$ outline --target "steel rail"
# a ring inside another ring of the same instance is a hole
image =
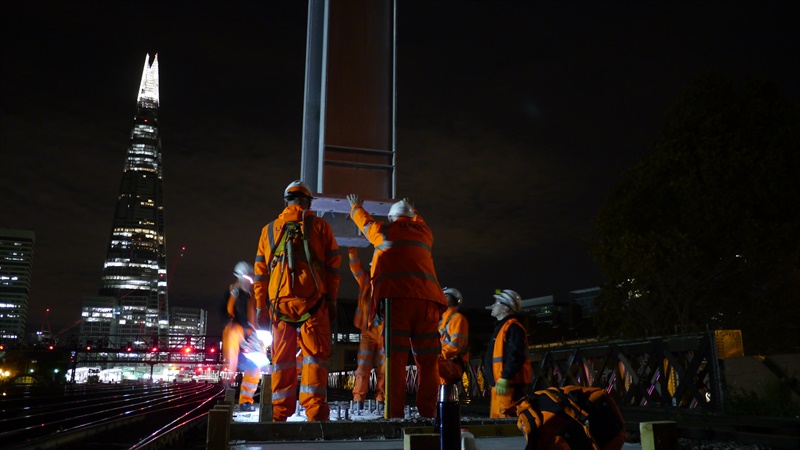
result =
[[[224,390],[220,390],[215,396],[208,398],[192,409],[154,432],[134,445],[128,450],[143,449],[149,450],[161,448],[165,445],[170,445],[172,441],[190,429],[194,428],[201,424],[201,420],[207,417],[208,411],[213,405],[208,405],[215,400],[224,395]]]
[[[107,408],[108,404],[104,403],[107,409],[100,409],[65,420],[52,421],[48,424],[42,423],[38,426],[28,426],[23,429],[0,433],[0,440],[17,447],[9,447],[16,449],[39,448],[60,448],[66,444],[78,441],[85,441],[89,438],[116,428],[151,419],[157,416],[158,427],[162,424],[165,416],[170,417],[183,414],[187,408],[196,408],[196,405],[206,403],[220,394],[221,387],[214,385],[197,385],[179,389],[167,395],[161,392],[161,398],[153,398],[152,393],[145,401],[131,402],[131,398],[120,401],[121,406]],[[57,411],[49,414],[63,414],[63,411]],[[136,442],[137,438],[131,438],[130,442]],[[30,437],[35,432],[36,437]],[[14,440],[19,442],[14,444]]]

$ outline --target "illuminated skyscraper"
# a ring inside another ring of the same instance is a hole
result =
[[[159,97],[158,60],[155,54],[151,65],[148,53],[146,57],[137,100],[137,106],[132,129],[106,257],[104,265],[99,295],[112,299],[115,310],[116,332],[120,334],[149,336],[168,333],[168,312],[162,159],[158,117]]]
[[[35,241],[35,235],[33,231],[23,230],[0,229],[0,344],[19,344],[24,336],[28,305],[32,266],[32,260]]]

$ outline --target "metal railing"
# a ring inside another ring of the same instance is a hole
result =
[[[685,335],[659,337],[630,341],[596,342],[570,345],[531,347],[530,358],[534,374],[531,391],[570,385],[604,388],[620,406],[637,406],[671,408],[697,408],[716,411],[722,409],[723,391],[715,339],[711,332]],[[478,398],[488,396],[489,390],[485,384],[483,358],[473,358],[462,379],[461,390],[462,398]],[[355,370],[329,373],[329,388],[352,389],[355,379]],[[416,393],[417,366],[407,366],[406,383],[407,393]],[[376,380],[373,368],[370,379],[370,390],[374,392]]]

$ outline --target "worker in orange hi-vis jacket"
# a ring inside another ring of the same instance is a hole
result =
[[[310,211],[312,196],[309,186],[300,180],[289,183],[284,192],[285,208],[277,218],[262,229],[256,256],[254,287],[260,325],[265,322],[271,322],[273,338],[272,351],[272,400],[274,421],[284,421],[295,412],[297,400],[297,379],[296,354],[298,338],[302,354],[302,371],[299,392],[299,403],[305,408],[308,421],[328,421],[330,416],[327,394],[328,369],[331,347],[331,322],[335,320],[337,299],[340,277],[338,272],[341,256],[330,225]]]
[[[254,411],[254,398],[260,379],[261,367],[266,368],[268,361],[256,333],[256,310],[254,297],[252,293],[253,269],[248,263],[242,261],[236,264],[233,274],[237,277],[237,281],[230,285],[225,304],[229,320],[223,330],[223,350],[228,369],[232,374],[242,372],[238,405],[240,411]]]
[[[443,291],[446,297],[448,308],[443,315],[439,323],[439,331],[442,349],[439,359],[439,375],[441,384],[451,384],[460,383],[465,369],[469,364],[468,341],[469,326],[468,321],[464,315],[459,312],[459,307],[464,299],[457,289],[444,287]]]
[[[433,235],[430,229],[408,199],[393,203],[388,215],[388,223],[376,221],[363,207],[359,194],[349,194],[347,198],[351,205],[350,214],[354,222],[375,248],[372,261],[371,276],[373,290],[369,321],[377,314],[379,304],[389,303],[388,320],[385,326],[389,333],[390,347],[386,349],[389,368],[385,418],[404,418],[406,391],[406,367],[409,353],[412,349],[417,370],[417,389],[416,404],[421,417],[435,418],[439,382],[438,359],[441,349],[438,331],[439,318],[446,308],[445,297],[437,280],[432,255]]]
[[[361,339],[359,347],[355,384],[353,390],[353,400],[360,411],[363,407],[368,390],[371,370],[375,367],[376,381],[375,399],[378,403],[378,410],[382,410],[384,399],[385,379],[384,374],[385,354],[382,334],[383,324],[375,314],[372,322],[368,320],[371,303],[372,288],[369,275],[363,268],[356,248],[350,247],[348,251],[350,269],[359,286],[358,302],[353,321],[354,326],[361,330]]]

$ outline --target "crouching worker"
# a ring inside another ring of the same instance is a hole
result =
[[[242,378],[238,403],[240,411],[254,411],[254,396],[260,380],[261,367],[266,366],[267,360],[260,341],[256,334],[256,319],[255,300],[252,292],[253,270],[248,263],[242,261],[236,264],[233,274],[237,277],[237,281],[230,285],[226,308],[230,320],[223,330],[223,350],[228,369],[231,373],[242,372]]]

